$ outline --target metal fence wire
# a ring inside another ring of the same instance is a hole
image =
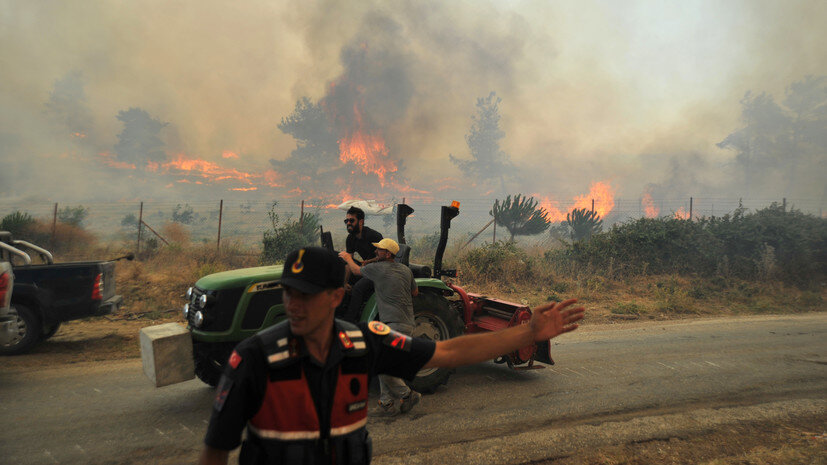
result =
[[[168,243],[185,242],[211,244],[221,249],[231,247],[255,253],[261,252],[263,233],[273,229],[272,217],[278,220],[277,226],[291,220],[297,221],[303,213],[318,215],[322,228],[331,232],[337,249],[343,249],[346,231],[343,221],[346,212],[331,206],[319,206],[292,199],[287,201],[256,200],[252,201],[226,200],[178,202],[165,201],[99,202],[90,203],[34,202],[0,202],[0,219],[18,212],[26,213],[46,226],[72,219],[78,209],[82,210],[80,226],[104,242],[121,243],[132,249],[143,248]],[[730,214],[740,206],[751,212],[775,203],[821,217],[825,217],[822,200],[806,199],[740,199],[692,197],[684,199],[626,199],[615,199],[613,209],[602,218],[604,231],[616,224],[651,216],[675,216],[692,219]],[[508,231],[492,223],[490,213],[495,199],[473,198],[460,200],[460,215],[451,223],[450,242],[473,246],[509,238]],[[442,203],[411,204],[415,211],[407,220],[406,235],[409,243],[438,235],[441,206],[451,204],[449,200]],[[395,215],[367,215],[365,224],[389,237],[396,237]],[[549,231],[531,236],[519,236],[515,238],[522,246],[552,247],[560,239]],[[574,205],[562,203],[556,206],[563,212],[569,211]],[[377,202],[391,205],[391,200]]]

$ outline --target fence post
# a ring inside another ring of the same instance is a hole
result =
[[[785,212],[786,212],[786,203],[787,205],[786,197],[784,197],[782,201],[782,211]]]
[[[594,205],[595,201],[592,197],[591,202],[591,212],[594,212]]]
[[[304,210],[304,200],[301,201],[300,213],[299,230],[302,231],[303,231]]]
[[[693,217],[693,197],[690,197],[689,210],[689,220],[691,221]]]
[[[52,229],[51,234],[51,240],[50,247],[53,248],[55,247],[56,224],[57,221],[58,205],[57,201],[54,206],[53,219]]]
[[[217,252],[216,250],[217,255],[220,254],[221,229],[222,228],[223,206],[223,199],[220,200],[219,213],[218,225],[217,244]]]
[[[140,204],[138,224],[137,244],[136,249],[136,256],[139,256],[141,243],[141,237],[143,221],[142,218],[143,207],[143,203],[141,200]]]

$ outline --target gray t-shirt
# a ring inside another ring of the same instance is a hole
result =
[[[386,261],[381,261],[367,264],[361,268],[362,276],[374,282],[377,299],[377,307],[380,321],[387,323],[400,323],[414,327],[414,316],[412,298],[412,292],[418,288],[409,267],[401,263]]]

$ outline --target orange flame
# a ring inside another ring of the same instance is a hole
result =
[[[222,154],[222,158],[227,159],[238,159],[239,157],[239,155],[231,151],[224,151]]]
[[[648,218],[654,218],[658,217],[660,209],[656,207],[649,192],[646,192],[643,196],[641,201],[644,208],[645,216]]]
[[[602,218],[612,211],[615,205],[614,198],[614,191],[608,182],[593,182],[590,187],[590,192],[585,195],[574,197],[574,203],[565,213],[559,206],[559,202],[549,197],[545,196],[538,202],[540,207],[544,208],[548,214],[547,217],[553,223],[565,221],[567,214],[576,209],[581,209],[592,210],[592,200],[594,203],[594,211]]]
[[[249,191],[254,191],[258,189],[257,187],[249,187],[245,188],[231,188],[228,190],[235,191],[240,191],[244,192]]]
[[[681,219],[688,220],[689,218],[689,213],[685,211],[683,207],[681,207],[676,211],[674,213],[674,217],[677,219]]]
[[[384,139],[380,134],[368,131],[365,127],[359,106],[355,104],[353,110],[356,129],[339,140],[340,160],[344,163],[352,161],[366,174],[374,173],[379,177],[380,183],[384,188],[386,174],[396,172],[398,168],[394,162],[388,158],[388,151]]]
[[[209,161],[197,159],[190,159],[180,153],[175,159],[163,164],[162,167],[168,170],[174,169],[180,171],[204,178],[216,180],[226,180],[230,179],[241,180],[249,183],[253,175],[234,169],[221,167],[220,165]]]

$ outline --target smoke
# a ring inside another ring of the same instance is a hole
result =
[[[624,198],[638,198],[646,192],[669,199],[697,195],[773,198],[788,196],[825,200],[824,78],[827,74],[827,5],[820,1],[652,2],[408,2],[245,2],[229,6],[220,1],[178,2],[153,1],[134,3],[5,2],[0,8],[0,79],[0,200],[30,196],[56,201],[135,198],[272,198],[315,194],[436,199],[454,195],[481,196],[500,172],[463,173],[449,158],[471,159],[467,141],[477,100],[495,92],[499,99],[500,148],[519,173],[504,183],[510,193],[537,193],[565,202],[586,193],[593,182],[606,181]],[[341,143],[358,132],[352,108],[359,107],[362,126],[385,142],[370,165],[341,160]]]

